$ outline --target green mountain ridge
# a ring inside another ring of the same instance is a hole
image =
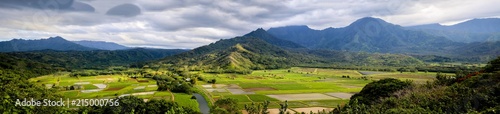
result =
[[[196,70],[197,69],[210,70],[217,70],[213,72],[215,72],[219,70],[223,70],[223,72],[233,72],[253,70],[262,69],[269,69],[284,68],[289,67],[292,65],[296,65],[299,63],[295,62],[299,59],[306,59],[311,57],[305,56],[296,57],[299,56],[281,48],[270,44],[266,42],[261,39],[253,37],[236,37],[236,38],[221,40],[217,42],[191,50],[191,51],[168,57],[161,60],[160,59],[160,63],[171,64],[176,64],[177,66],[181,66],[185,65],[190,66],[197,66]]]
[[[127,66],[140,65],[139,62],[144,62],[158,59],[183,52],[187,50],[180,50],[172,49],[174,50],[162,49],[139,49],[120,50],[110,51],[105,50],[85,51],[66,51],[44,50],[24,52],[14,52],[0,53],[5,58],[10,58],[8,59],[2,59],[1,63],[6,65],[1,66],[1,69],[17,69],[17,67],[24,67],[21,69],[30,69],[31,65],[25,65],[24,62],[32,64],[41,64],[43,66],[47,66],[47,68],[53,68],[61,70],[80,69],[101,69],[106,68],[112,66]],[[15,64],[8,64],[10,63],[17,63]],[[16,61],[22,61],[20,62],[14,62]],[[21,63],[23,64],[16,64]],[[38,66],[40,65],[33,65]]]
[[[248,73],[252,70],[286,68],[294,66],[306,66],[317,67],[321,65],[331,66],[334,65],[372,65],[379,66],[386,65],[390,66],[419,65],[423,65],[423,62],[410,56],[393,54],[365,53],[328,50],[312,50],[304,48],[292,48],[285,46],[274,45],[262,38],[258,38],[253,36],[272,36],[265,31],[261,30],[257,30],[250,33],[252,36],[245,36],[228,39],[223,39],[205,46],[199,47],[187,52],[172,56],[167,57],[150,64],[169,64],[177,66],[185,66],[181,69],[188,70],[202,70],[206,72],[225,72]]]

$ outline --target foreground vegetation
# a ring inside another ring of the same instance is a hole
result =
[[[435,82],[422,85],[413,85],[413,84],[396,80],[389,80],[376,82],[368,84],[361,92],[352,97],[348,105],[337,108],[332,112],[339,113],[416,113],[414,112],[423,113],[498,113],[499,106],[500,74],[500,57],[490,62],[483,70],[477,72],[467,73],[453,77],[438,75],[436,76],[437,80]],[[380,93],[378,94],[373,94],[373,92]]]

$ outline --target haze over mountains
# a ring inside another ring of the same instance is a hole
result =
[[[434,35],[438,36],[442,36],[454,41],[459,42],[463,42],[468,43],[473,42],[496,41],[500,40],[500,18],[487,18],[485,19],[474,19],[470,20],[450,26],[446,26],[438,24],[431,24],[415,26],[408,27],[408,29],[422,31]]]

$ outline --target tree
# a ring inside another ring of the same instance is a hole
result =
[[[249,114],[269,114],[268,107],[268,106],[270,102],[266,100],[262,103],[254,103],[253,101],[251,105],[245,104],[245,109],[248,113]]]
[[[484,70],[485,72],[489,72],[500,71],[500,56],[495,59],[489,62],[488,63],[485,67]]]
[[[372,82],[368,84],[358,93],[352,96],[350,102],[348,103],[352,104],[354,100],[356,100],[360,103],[369,105],[378,101],[379,101],[380,98],[389,97],[392,93],[405,88],[411,87],[412,83],[411,81],[403,81],[396,79],[390,78],[386,78],[378,81]]]
[[[220,99],[215,102],[213,108],[212,106],[211,114],[213,109],[213,111],[218,111],[218,113],[225,114],[240,114],[241,112],[239,108],[238,107],[238,103],[237,99],[229,98],[222,98],[224,99]],[[225,113],[226,112],[228,113]]]
[[[288,104],[287,99],[284,104],[280,104],[279,114],[283,114],[287,113]]]
[[[197,81],[197,78],[190,78],[190,80],[189,80],[192,85],[196,85]]]
[[[48,106],[31,106],[27,107],[23,106],[15,106],[16,102],[18,99],[22,101],[25,97],[28,101],[32,98],[35,100],[41,101],[44,99],[54,100],[58,100],[63,97],[57,94],[55,89],[46,89],[46,87],[39,86],[32,83],[27,80],[29,75],[32,75],[30,71],[19,72],[8,70],[0,70],[0,89],[0,105],[0,112],[5,113],[67,113],[67,111],[64,107]]]
[[[215,84],[217,80],[215,79],[211,79],[213,80],[209,81],[209,83]]]

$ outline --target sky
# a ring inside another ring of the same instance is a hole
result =
[[[259,28],[268,29],[272,27],[279,27],[293,25],[306,25],[311,28],[319,30],[331,27],[337,28],[346,26],[358,19],[364,17],[373,17],[380,18],[388,22],[404,26],[438,23],[445,25],[450,25],[474,18],[483,18],[500,17],[500,0],[0,0],[0,41],[7,41],[13,39],[38,39],[59,36],[71,41],[86,40],[115,42],[122,45],[134,47],[147,47],[172,49],[176,48],[191,49],[217,41],[243,35]]]

